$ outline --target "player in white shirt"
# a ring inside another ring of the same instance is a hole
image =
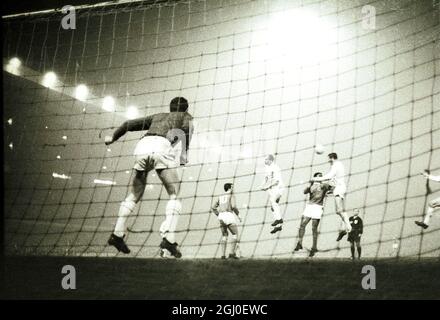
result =
[[[340,241],[343,237],[345,235],[350,232],[352,228],[347,214],[345,211],[345,201],[344,199],[346,191],[345,174],[345,170],[344,166],[341,161],[339,161],[336,153],[330,153],[328,156],[331,167],[330,171],[325,175],[321,177],[316,177],[312,178],[311,182],[316,182],[329,181],[330,185],[334,186],[333,193],[335,201],[336,213],[341,217],[343,224],[340,231],[338,236],[337,241]]]
[[[238,239],[238,232],[237,219],[240,220],[239,215],[239,211],[236,206],[235,196],[233,194],[233,183],[225,183],[224,188],[225,194],[218,197],[213,206],[212,210],[217,216],[219,221],[222,234],[221,244],[222,250],[222,259],[226,259],[226,251],[228,235],[228,230],[232,235],[232,245],[231,252],[228,258],[234,259],[238,259],[236,254]]]
[[[268,192],[271,206],[271,210],[275,221],[271,225],[275,228],[270,232],[273,234],[277,232],[282,230],[283,221],[280,210],[279,202],[281,198],[284,188],[281,175],[281,171],[278,165],[274,163],[275,157],[271,154],[265,157],[265,180],[261,189]]]
[[[415,221],[416,224],[421,227],[425,229],[429,228],[429,222],[432,215],[435,210],[440,208],[440,197],[429,202],[427,210],[423,221]],[[440,182],[440,176],[436,176],[428,174],[427,172],[423,172],[422,175],[431,181]]]

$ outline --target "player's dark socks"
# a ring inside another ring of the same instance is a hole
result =
[[[317,232],[314,232],[313,235],[313,240],[312,247],[316,248],[317,246]]]
[[[278,224],[282,224],[283,223],[283,219],[277,219],[279,220],[275,220],[271,225],[271,226],[275,226],[274,227],[278,225]]]
[[[354,261],[355,257],[355,249],[353,245],[350,249],[351,249],[351,257]]]
[[[303,249],[302,244],[299,242],[298,242],[294,250],[294,251],[298,251],[302,249]]]
[[[221,256],[222,261],[224,259],[226,259],[226,256]]]
[[[361,247],[359,246],[357,247],[358,255],[358,259],[362,258],[361,257]]]
[[[312,247],[309,254],[309,257],[313,257],[318,251],[317,248],[314,248]]]
[[[182,254],[181,253],[177,248],[178,244],[176,243],[171,243],[165,238],[164,237],[162,241],[160,244],[160,248],[168,250],[172,256],[173,256],[176,258],[181,258]]]
[[[125,254],[129,254],[130,252],[130,250],[123,239],[125,237],[119,237],[112,233],[108,241],[108,244],[115,247],[119,252],[123,252]]]
[[[340,241],[347,233],[346,231],[340,231],[338,236],[336,240],[336,241]]]
[[[415,221],[415,224],[423,228],[423,229],[427,229],[429,226],[423,222],[417,221]]]
[[[229,253],[229,259],[239,259],[237,255],[235,253],[231,253],[230,255]]]
[[[282,230],[282,226],[277,226],[279,227],[276,227],[269,233],[274,234],[277,232]]]

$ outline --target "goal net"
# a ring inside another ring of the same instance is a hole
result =
[[[129,192],[134,161],[133,150],[143,132],[131,132],[109,147],[104,145],[104,136],[109,135],[126,120],[169,110],[168,104],[173,97],[182,96],[188,99],[195,129],[189,152],[189,164],[179,169],[182,180],[179,196],[183,206],[177,229],[177,241],[185,258],[219,258],[221,234],[217,217],[209,211],[215,198],[223,192],[223,184],[232,181],[242,221],[239,227],[241,256],[251,258],[290,258],[297,239],[299,223],[306,201],[303,191],[314,172],[328,172],[327,153],[336,151],[347,172],[346,210],[350,216],[354,208],[360,208],[364,226],[362,244],[364,257],[420,257],[440,255],[440,218],[434,213],[430,227],[424,231],[413,222],[423,218],[428,202],[440,196],[438,187],[418,174],[426,169],[440,175],[440,86],[439,7],[437,1],[379,1],[305,0],[301,1],[235,0],[194,0],[190,1],[127,1],[122,4],[86,6],[65,13],[58,10],[3,18],[4,168],[5,250],[7,254],[122,256],[106,244],[115,224],[120,204]],[[135,257],[158,257],[159,227],[164,218],[168,196],[155,172],[149,173],[145,194],[128,221],[127,243]],[[333,197],[328,196],[319,229],[318,257],[348,257],[350,249],[346,239],[336,242],[341,219],[336,215]],[[273,219],[267,194],[258,188],[264,180],[264,156],[274,154],[285,185],[280,205],[284,221],[283,231],[270,234]],[[311,223],[306,230],[303,246],[311,248]],[[325,147],[324,155],[315,154],[313,147],[319,143]]]

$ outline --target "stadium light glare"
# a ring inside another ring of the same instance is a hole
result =
[[[9,148],[12,149],[13,149],[13,145],[12,141],[9,145]]]
[[[55,178],[66,180],[72,179],[71,178],[71,177],[64,174],[60,174],[53,172],[52,177]]]
[[[129,106],[126,111],[126,117],[129,119],[134,119],[138,117],[139,116],[139,112],[137,107],[133,106]]]
[[[106,96],[103,100],[102,108],[107,111],[110,112],[116,111],[115,110],[115,102],[114,98],[110,96]]]
[[[116,182],[109,180],[94,179],[94,181],[92,181],[96,184],[109,185],[116,185]]]
[[[86,100],[89,93],[88,87],[86,85],[82,84],[81,84],[77,86],[75,90],[75,98],[81,101],[85,101]]]
[[[12,74],[16,75],[20,75],[21,60],[16,57],[12,57],[14,58],[11,58],[6,66],[6,71]]]
[[[42,85],[48,88],[54,88],[55,85],[57,81],[57,77],[55,73],[51,71],[49,72],[48,72],[43,76]]]
[[[328,25],[321,19],[307,10],[294,9],[273,14],[267,30],[267,41],[269,58],[283,65],[300,65],[319,62],[329,54],[326,49],[331,42],[336,40],[336,35]]]
[[[9,125],[12,125],[13,123],[13,119],[11,118],[9,118],[8,121],[7,121]]]

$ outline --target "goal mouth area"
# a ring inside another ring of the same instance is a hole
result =
[[[164,259],[49,257],[28,257],[6,256],[4,260],[3,295],[9,299],[162,299],[214,299],[218,300],[231,299],[264,299],[268,300],[289,299],[439,299],[440,263],[438,258],[363,259],[355,263],[348,260],[332,259],[295,260],[291,259],[246,259],[240,260],[186,259],[178,260]],[[63,290],[60,285],[62,276],[61,269],[65,265],[72,265],[76,268],[77,290]],[[375,268],[377,278],[375,290],[364,290],[361,285],[362,269],[367,264]]]

